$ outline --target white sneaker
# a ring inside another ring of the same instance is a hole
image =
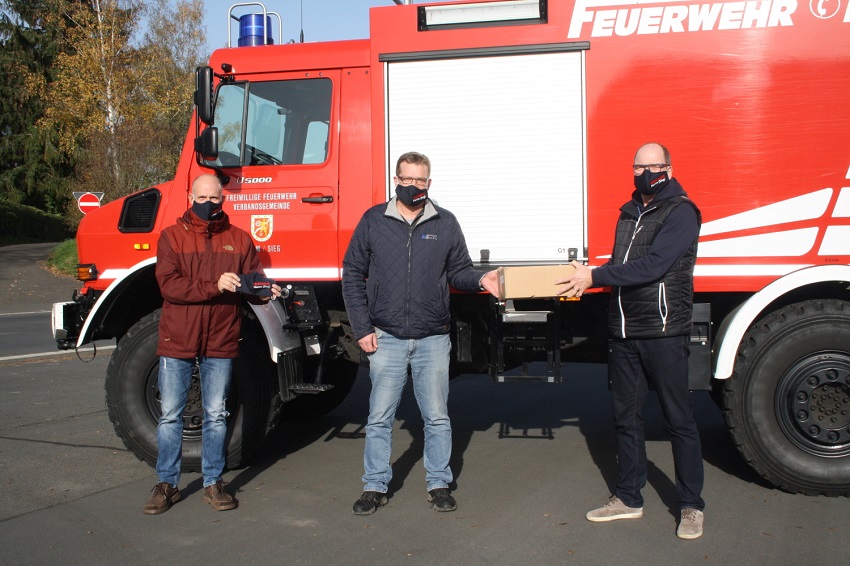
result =
[[[604,522],[622,519],[634,519],[641,518],[643,513],[642,507],[638,508],[628,507],[617,497],[612,495],[604,506],[590,511],[586,514],[586,518],[590,521],[595,522]]]
[[[677,536],[682,539],[695,539],[701,537],[703,533],[704,512],[691,508],[685,508],[681,510],[681,519],[677,531]]]

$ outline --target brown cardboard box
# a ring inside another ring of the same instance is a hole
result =
[[[560,286],[554,285],[554,281],[569,277],[576,269],[570,265],[542,265],[535,266],[500,267],[498,271],[500,300],[522,298],[555,297]]]

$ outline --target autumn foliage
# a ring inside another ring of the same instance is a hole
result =
[[[104,203],[172,177],[192,110],[193,71],[206,58],[202,0],[0,0],[0,70],[4,79],[0,87],[0,199],[55,212],[78,215],[72,191],[104,192]]]

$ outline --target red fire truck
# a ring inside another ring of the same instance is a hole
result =
[[[723,411],[734,443],[754,470],[782,489],[810,494],[850,495],[850,109],[850,8],[838,0],[696,0],[482,0],[372,8],[369,40],[273,45],[248,40],[216,52],[197,73],[196,109],[174,179],[107,204],[85,216],[77,234],[82,290],[54,308],[54,332],[60,348],[73,348],[98,340],[117,340],[105,380],[109,414],[118,435],[141,459],[155,463],[158,414],[156,336],[161,297],[154,277],[158,234],[186,210],[191,182],[198,174],[214,172],[225,182],[225,212],[252,235],[268,275],[289,287],[289,298],[262,306],[245,305],[241,356],[235,366],[228,463],[236,466],[258,448],[280,416],[315,416],[336,407],[350,389],[361,361],[340,294],[341,262],[354,227],[367,207],[388,200],[396,157],[409,149],[428,154],[434,165],[431,198],[457,214],[477,267],[563,264],[575,260],[598,266],[610,256],[618,208],[630,195],[633,152],[645,141],[660,141],[671,149],[677,177],[702,211],[691,356],[691,389],[712,391]],[[483,294],[452,295],[454,371],[488,373],[496,381],[528,379],[560,381],[563,360],[597,358],[606,333],[607,288],[574,299],[495,300]],[[201,414],[196,386],[185,414],[184,466],[199,466]]]

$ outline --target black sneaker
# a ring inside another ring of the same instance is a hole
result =
[[[457,505],[455,499],[451,496],[450,491],[446,488],[437,488],[428,492],[429,494],[428,501],[432,503],[432,507],[437,511],[442,512],[449,512],[457,509]]]
[[[360,498],[353,504],[353,513],[356,515],[368,515],[374,513],[378,507],[385,506],[388,500],[384,493],[373,491],[364,491]]]

